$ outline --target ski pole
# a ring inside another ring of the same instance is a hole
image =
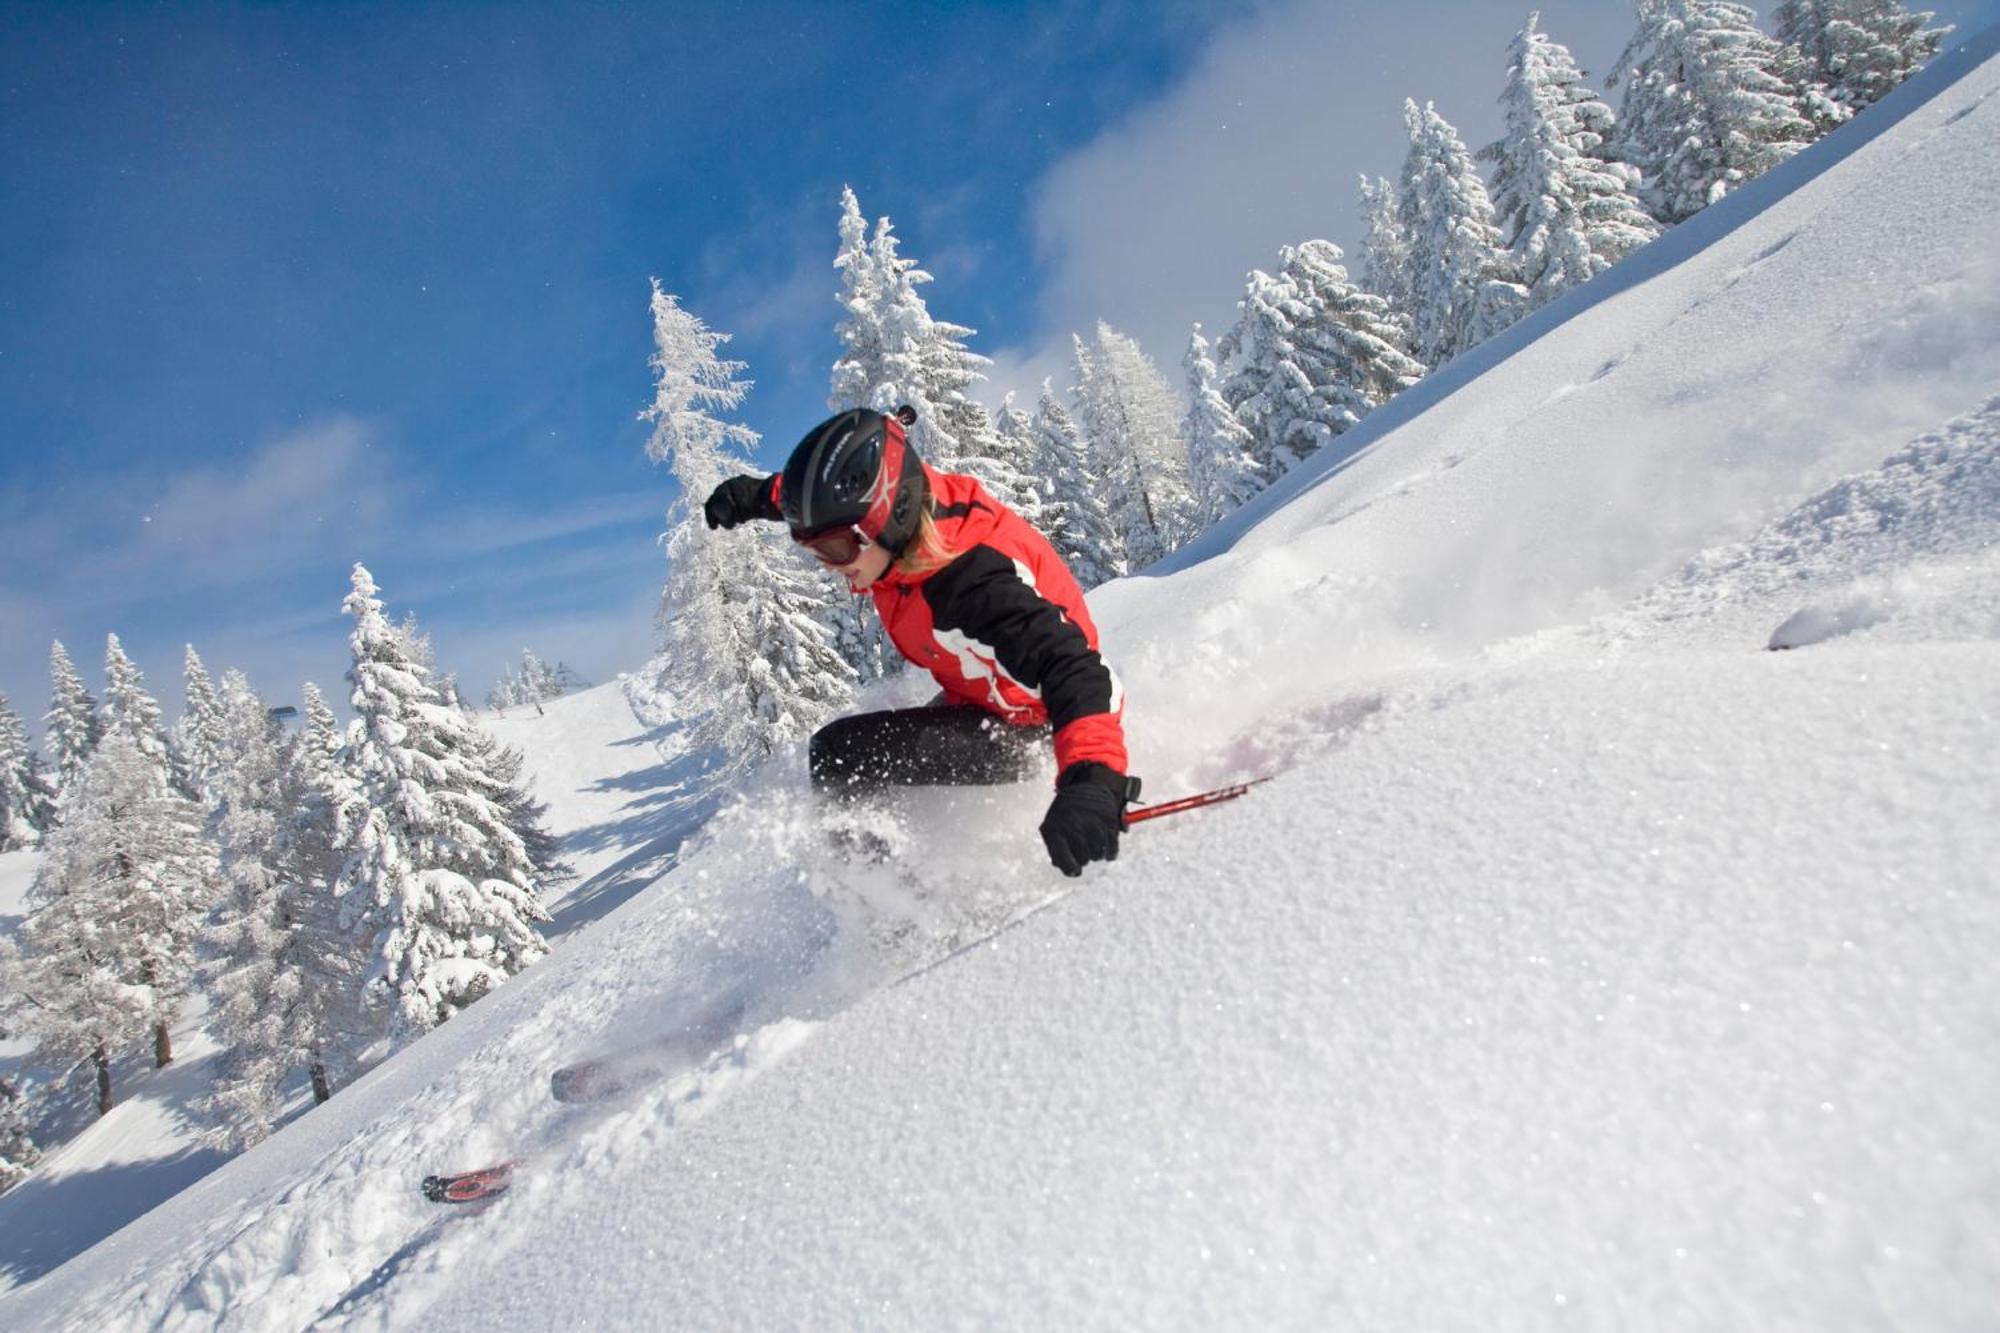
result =
[[[1232,800],[1244,795],[1254,786],[1269,781],[1269,776],[1179,799],[1141,807],[1127,812],[1124,818],[1127,826],[1155,818]]]

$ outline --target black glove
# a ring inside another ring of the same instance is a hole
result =
[[[1085,863],[1116,860],[1126,803],[1137,796],[1137,782],[1101,763],[1085,762],[1070,765],[1057,780],[1058,791],[1039,828],[1054,865],[1067,876],[1079,876]]]
[[[783,516],[771,498],[771,479],[744,475],[730,478],[716,487],[704,503],[704,514],[708,528],[730,529],[751,519],[779,520]]]

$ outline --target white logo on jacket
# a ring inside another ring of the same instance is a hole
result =
[[[997,652],[992,646],[973,638],[960,629],[933,629],[935,641],[958,660],[961,672],[968,682],[986,681],[989,697],[995,709],[1011,713],[1031,712],[1029,706],[1008,701],[1000,687],[1002,679],[1033,700],[1040,701],[1043,694],[1039,687],[1029,687],[1014,677],[999,663]],[[1031,591],[1036,590],[1036,583],[1031,569],[1017,558],[1013,563],[1018,576]]]

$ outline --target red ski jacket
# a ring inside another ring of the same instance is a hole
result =
[[[1076,762],[1097,761],[1124,775],[1128,762],[1122,728],[1123,688],[1098,651],[1098,634],[1076,580],[1048,540],[971,477],[927,469],[932,491],[932,517],[953,559],[932,571],[909,575],[894,566],[868,589],[891,640],[906,659],[930,672],[950,699],[983,708],[1009,723],[1026,726],[1051,725],[1058,773]]]

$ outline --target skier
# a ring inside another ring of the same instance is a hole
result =
[[[1056,794],[1039,829],[1055,867],[1074,877],[1091,861],[1116,859],[1127,804],[1138,797],[1139,782],[1126,774],[1122,686],[1098,652],[1098,637],[1077,582],[1047,539],[969,476],[935,471],[922,462],[905,434],[916,413],[906,406],[889,415],[861,408],[840,413],[808,432],[778,476],[735,476],[714,489],[703,508],[708,527],[730,529],[750,519],[785,521],[795,541],[871,599],[899,653],[934,676],[943,691],[930,705],[839,718],[811,737],[808,762],[815,787],[844,797],[896,785],[973,785],[1016,781],[1028,774],[1039,739],[1051,736],[1057,764]]]

